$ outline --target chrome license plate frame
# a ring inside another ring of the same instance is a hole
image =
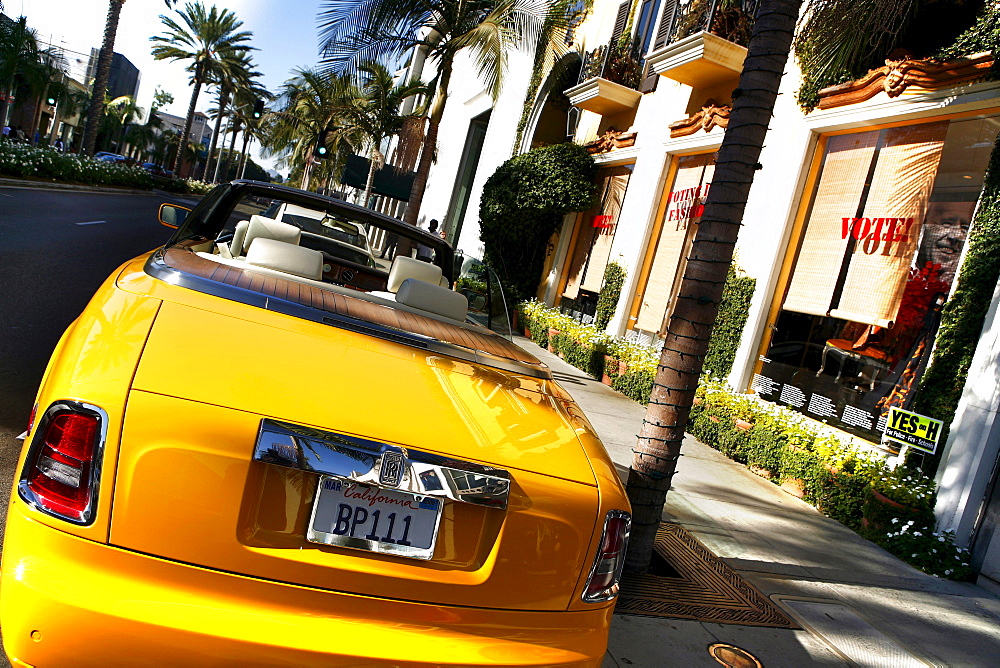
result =
[[[363,483],[336,476],[320,476],[305,538],[310,542],[424,560],[432,559],[438,535],[443,508],[443,499]],[[345,507],[350,508],[350,515],[345,515]]]

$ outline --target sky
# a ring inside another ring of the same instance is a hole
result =
[[[258,69],[263,75],[259,82],[269,90],[275,93],[294,68],[316,66],[318,59],[317,15],[321,0],[226,0],[216,3],[204,0],[204,5],[230,9],[243,23],[242,29],[253,33],[251,44],[258,49],[252,53]],[[114,51],[122,54],[140,70],[138,105],[148,112],[157,85],[172,94],[175,100],[162,111],[182,117],[186,115],[192,91],[185,62],[156,61],[152,58],[150,37],[166,32],[159,15],[176,13],[161,0],[127,0],[122,7]],[[5,14],[12,17],[25,16],[30,27],[36,30],[40,41],[65,49],[73,75],[84,72],[91,47],[101,47],[108,6],[107,0],[2,0]],[[205,112],[212,105],[213,93],[207,93],[203,87],[196,109]],[[274,161],[261,158],[256,147],[251,151],[254,160],[266,168],[274,168]],[[183,7],[183,0],[175,6]],[[288,170],[279,170],[284,176]]]

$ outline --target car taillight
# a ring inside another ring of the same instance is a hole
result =
[[[625,511],[612,510],[608,512],[605,521],[602,539],[582,597],[585,602],[601,602],[611,600],[618,594],[620,577],[623,566],[628,541],[631,516]]]
[[[107,420],[103,411],[98,407],[71,401],[62,401],[51,405],[42,418],[31,445],[19,485],[20,496],[31,505],[41,511],[78,524],[90,524],[99,479],[100,457]]]

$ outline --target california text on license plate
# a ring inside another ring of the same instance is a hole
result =
[[[432,557],[441,515],[442,499],[372,486],[337,477],[323,476],[320,480],[306,537],[308,541],[428,560]]]

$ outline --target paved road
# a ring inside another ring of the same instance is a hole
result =
[[[0,540],[14,468],[21,443],[14,438],[23,431],[48,358],[64,329],[78,316],[96,289],[116,267],[130,258],[160,246],[171,232],[157,222],[157,208],[162,201],[186,203],[163,193],[112,194],[0,187]]]

